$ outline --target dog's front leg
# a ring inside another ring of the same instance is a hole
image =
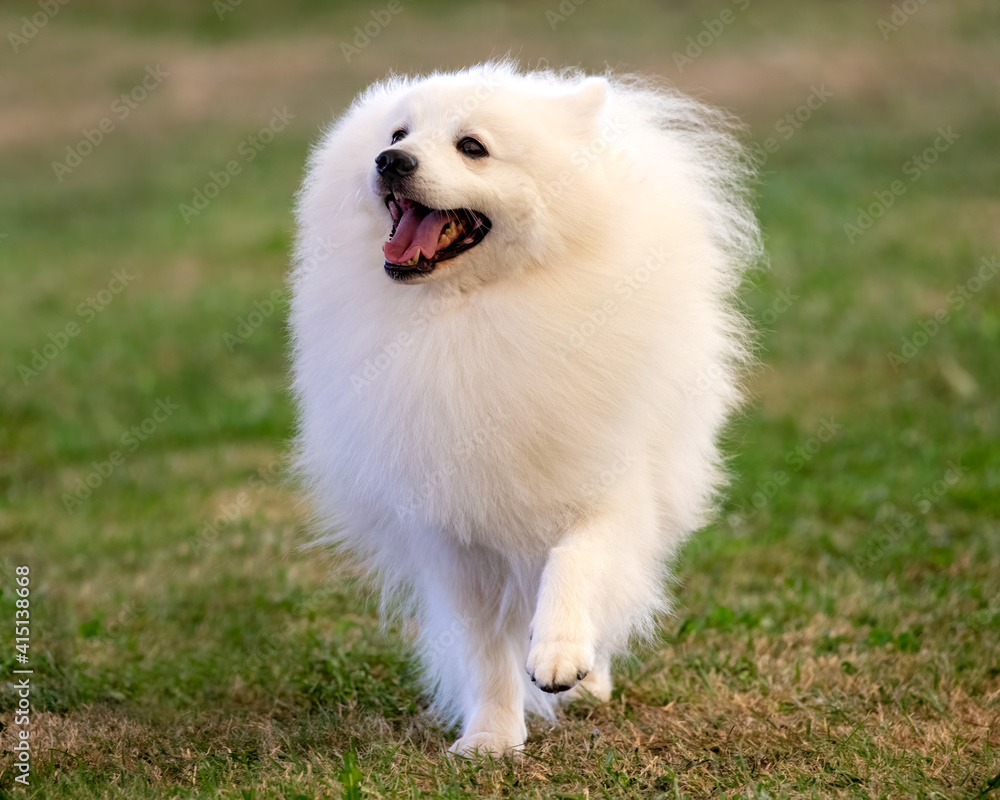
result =
[[[559,693],[580,685],[567,699],[586,691],[605,701],[611,694],[610,656],[626,647],[631,634],[647,629],[657,610],[663,606],[663,556],[651,503],[643,502],[642,492],[633,487],[620,486],[615,501],[568,533],[556,547],[551,548],[541,579],[535,612],[531,627],[531,644],[525,668],[534,685],[546,692]]]
[[[490,554],[454,548],[440,559],[439,566],[446,567],[430,577],[425,587],[424,651],[429,657],[429,666],[438,683],[439,696],[462,722],[461,735],[450,749],[459,755],[488,754],[499,756],[523,746],[527,734],[524,713],[526,682],[522,671],[527,651],[526,630],[530,608],[522,602],[504,603],[507,575],[504,565],[493,561]]]
[[[597,653],[597,631],[586,593],[601,569],[594,562],[597,553],[576,538],[552,549],[542,576],[536,611],[531,626],[531,644],[526,665],[527,672],[532,682],[545,692],[562,692],[568,690],[589,675],[596,665]]]
[[[499,756],[520,748],[524,744],[527,733],[524,717],[524,700],[525,684],[522,673],[525,645],[494,624],[483,624],[473,621],[469,629],[465,644],[468,683],[464,692],[464,711],[461,737],[450,748],[451,752],[463,755],[477,753]],[[517,639],[523,639],[523,626],[520,635]]]

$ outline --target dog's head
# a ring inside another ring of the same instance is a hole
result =
[[[367,120],[369,161],[366,206],[384,222],[384,268],[389,277],[400,283],[419,283],[461,276],[464,280],[485,281],[533,260],[543,261],[560,242],[587,227],[585,209],[600,169],[588,170],[591,164],[579,156],[600,134],[599,116],[607,94],[604,79],[583,80],[568,93],[564,83],[557,87],[504,73],[483,70],[429,78],[400,85],[371,105],[377,112]]]

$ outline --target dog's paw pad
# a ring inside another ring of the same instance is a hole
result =
[[[526,671],[532,682],[543,691],[551,693],[566,692],[588,676],[593,664],[593,655],[586,646],[565,642],[540,643],[531,648],[526,665]]]

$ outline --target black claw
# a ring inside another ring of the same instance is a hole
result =
[[[569,690],[573,686],[560,684],[550,685],[539,685],[539,688],[543,691],[549,693],[560,693]]]

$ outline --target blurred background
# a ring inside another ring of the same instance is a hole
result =
[[[14,789],[14,570],[31,567],[32,797],[353,797],[358,778],[366,796],[645,797],[985,797],[1000,785],[1000,367],[1000,3],[977,1],[612,3],[584,0],[497,3],[214,0],[5,0],[0,10],[0,329],[4,357],[0,411],[0,657],[8,678],[0,692],[0,793]],[[694,537],[679,568],[676,615],[665,621],[661,644],[619,664],[612,704],[574,709],[561,733],[533,726],[526,759],[514,765],[455,766],[441,756],[448,737],[429,716],[401,631],[380,632],[371,600],[318,553],[303,553],[305,511],[282,465],[292,424],[286,374],[284,281],[292,232],[291,205],[311,143],[358,91],[384,74],[454,68],[508,53],[526,64],[647,72],[741,117],[763,164],[759,206],[772,266],[749,275],[743,296],[762,333],[753,405],[729,433],[734,482],[715,525]]]

